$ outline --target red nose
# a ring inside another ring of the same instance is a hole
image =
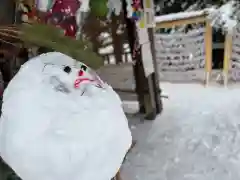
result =
[[[83,72],[84,73],[81,69],[78,74],[78,76],[83,76]]]

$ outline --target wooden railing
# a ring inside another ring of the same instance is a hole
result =
[[[189,12],[189,14],[184,13],[179,13],[167,15],[157,18],[155,18],[160,20],[156,23],[156,30],[174,28],[179,28],[186,27],[186,25],[198,24],[202,24],[202,28],[204,32],[203,38],[204,42],[201,45],[205,52],[205,54],[203,58],[204,62],[205,74],[204,81],[207,85],[210,79],[212,68],[212,28],[205,12]],[[171,54],[167,53],[168,51],[167,47],[165,47],[165,44],[170,44],[165,39],[165,43],[158,47],[155,48],[157,48],[157,52],[165,52],[165,54],[161,54],[161,56],[166,55],[165,59],[169,59],[170,56],[170,62],[173,58],[173,60],[177,59],[176,62],[180,57],[180,60],[182,56],[179,56],[179,58],[172,57]],[[187,42],[178,42],[180,43],[176,45],[184,45],[183,46],[182,51],[176,46],[177,50],[181,52],[190,54],[192,54],[188,52],[189,50],[186,46]],[[172,37],[171,39],[171,35],[168,34],[167,36],[170,36],[170,40],[175,38],[173,33]],[[177,34],[176,33],[177,38],[181,39],[181,35]],[[160,58],[158,63],[161,63],[164,59]],[[163,34],[158,35],[164,37],[167,35]],[[195,60],[198,58],[194,57],[192,58],[188,58],[191,59]],[[188,36],[188,33],[185,33],[186,36]],[[159,44],[163,43],[164,38],[163,40]],[[160,67],[160,72],[161,70],[161,65]],[[175,45],[173,42],[173,46]],[[170,46],[169,48],[172,50]],[[184,32],[181,33],[184,34]]]
[[[187,16],[183,14],[179,13],[176,14],[176,18],[173,18],[172,15],[168,15],[159,17],[159,20],[156,16],[156,30],[162,29],[166,29],[176,27],[182,27],[186,25],[199,24],[201,24],[201,28],[204,32],[202,37],[204,42],[201,45],[204,51],[204,53],[203,57],[205,73],[201,72],[205,74],[205,76],[203,80],[207,85],[210,79],[212,68],[212,28],[205,12],[201,13],[195,12],[197,13],[193,13],[190,17],[189,13]],[[116,64],[116,61],[114,57],[113,53],[109,54],[102,55],[104,56],[105,64]],[[123,54],[123,63],[131,62],[131,56],[129,52]],[[166,48],[165,50],[163,46],[156,46],[156,52],[160,53],[161,52],[166,51]],[[185,54],[190,50],[185,47],[185,51],[184,49]],[[158,63],[162,65],[159,63],[165,60],[160,58]],[[166,54],[168,52],[165,52],[165,54],[160,54],[161,57]],[[196,58],[192,52],[193,58],[197,59]],[[190,37],[189,33],[185,35]],[[202,76],[201,74],[201,80],[204,75]],[[161,65],[159,70],[161,71]]]

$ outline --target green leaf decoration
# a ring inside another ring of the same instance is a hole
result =
[[[91,12],[95,14],[95,16],[100,17],[106,17],[107,13],[108,13],[107,0],[90,0],[90,3],[89,4]]]
[[[83,40],[76,40],[72,38],[64,36],[60,30],[60,29],[53,26],[42,24],[37,24],[27,25],[26,24],[21,26],[21,32],[20,38],[25,42],[32,45],[49,48],[54,50],[65,54],[77,60],[82,62],[93,69],[97,69],[101,67],[104,63],[103,59],[97,54],[93,52],[91,43],[88,42]]]

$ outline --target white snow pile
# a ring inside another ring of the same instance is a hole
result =
[[[199,10],[199,11],[183,12],[176,13],[172,13],[160,16],[155,16],[155,22],[159,23],[163,22],[170,21],[178,20],[188,18],[200,16],[205,14],[206,12],[207,14],[207,10]]]
[[[206,14],[208,19],[211,21],[212,26],[216,28],[221,29],[225,32],[230,32],[230,34],[239,22],[240,18],[240,5],[239,1],[233,0],[227,2],[220,6],[214,6],[210,3],[205,3],[206,5],[204,9],[201,9],[201,3],[203,2],[198,1],[187,8],[185,12],[173,13],[165,15],[155,17],[155,21],[159,23],[160,22],[170,21],[175,20],[183,19],[187,18],[200,16]],[[185,28],[184,28],[176,30],[182,32]],[[187,6],[184,3],[183,6]],[[162,7],[159,10],[157,11],[160,11]]]
[[[138,124],[133,135],[139,140],[137,145],[131,152],[122,170],[123,180],[125,176],[127,180],[240,180],[240,123],[239,119],[240,115],[240,106],[239,85],[226,88],[214,86],[210,86],[206,88],[199,84],[182,84],[160,83],[164,93],[169,95],[169,99],[164,99],[164,112],[155,121],[148,123]],[[129,113],[137,109],[137,103],[133,104],[125,101],[125,106],[128,106]]]
[[[118,171],[127,152],[131,145],[132,139],[131,135],[125,115],[122,109],[122,104],[118,96],[111,87],[100,80],[94,71],[84,65],[61,53],[54,52],[42,55],[35,58],[24,64],[4,92],[2,114],[0,122],[0,154],[5,162],[24,180],[103,180],[110,180]]]
[[[213,8],[209,9],[209,17],[207,18],[211,19],[213,27],[220,28],[226,31],[231,32],[238,22],[238,16],[240,12],[238,9],[240,8],[239,2],[235,1],[229,1],[229,2],[223,5],[218,8]]]

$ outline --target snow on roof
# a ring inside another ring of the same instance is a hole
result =
[[[155,22],[157,23],[169,21],[184,19],[189,18],[200,16],[206,14],[207,14],[208,10],[207,12],[207,9],[198,11],[187,12],[173,13],[165,15],[159,16],[155,16]]]
[[[205,15],[211,21],[211,25],[216,28],[222,29],[228,32],[232,31],[233,29],[237,24],[237,16],[238,18],[240,11],[237,9],[240,9],[240,4],[236,1],[232,0],[228,2],[219,7],[216,7],[212,6],[211,8],[207,8],[202,10],[188,11],[186,12],[174,13],[155,17],[155,22],[158,23],[169,21],[185,19]],[[196,7],[193,7],[193,9],[197,7],[195,4]]]
[[[217,27],[215,28],[220,28],[229,32],[231,32],[233,29],[237,24],[237,18],[233,16],[236,14],[235,10],[239,9],[239,4],[234,1],[229,1],[229,2],[216,9],[214,9],[210,12],[208,17],[212,22],[212,26]]]

